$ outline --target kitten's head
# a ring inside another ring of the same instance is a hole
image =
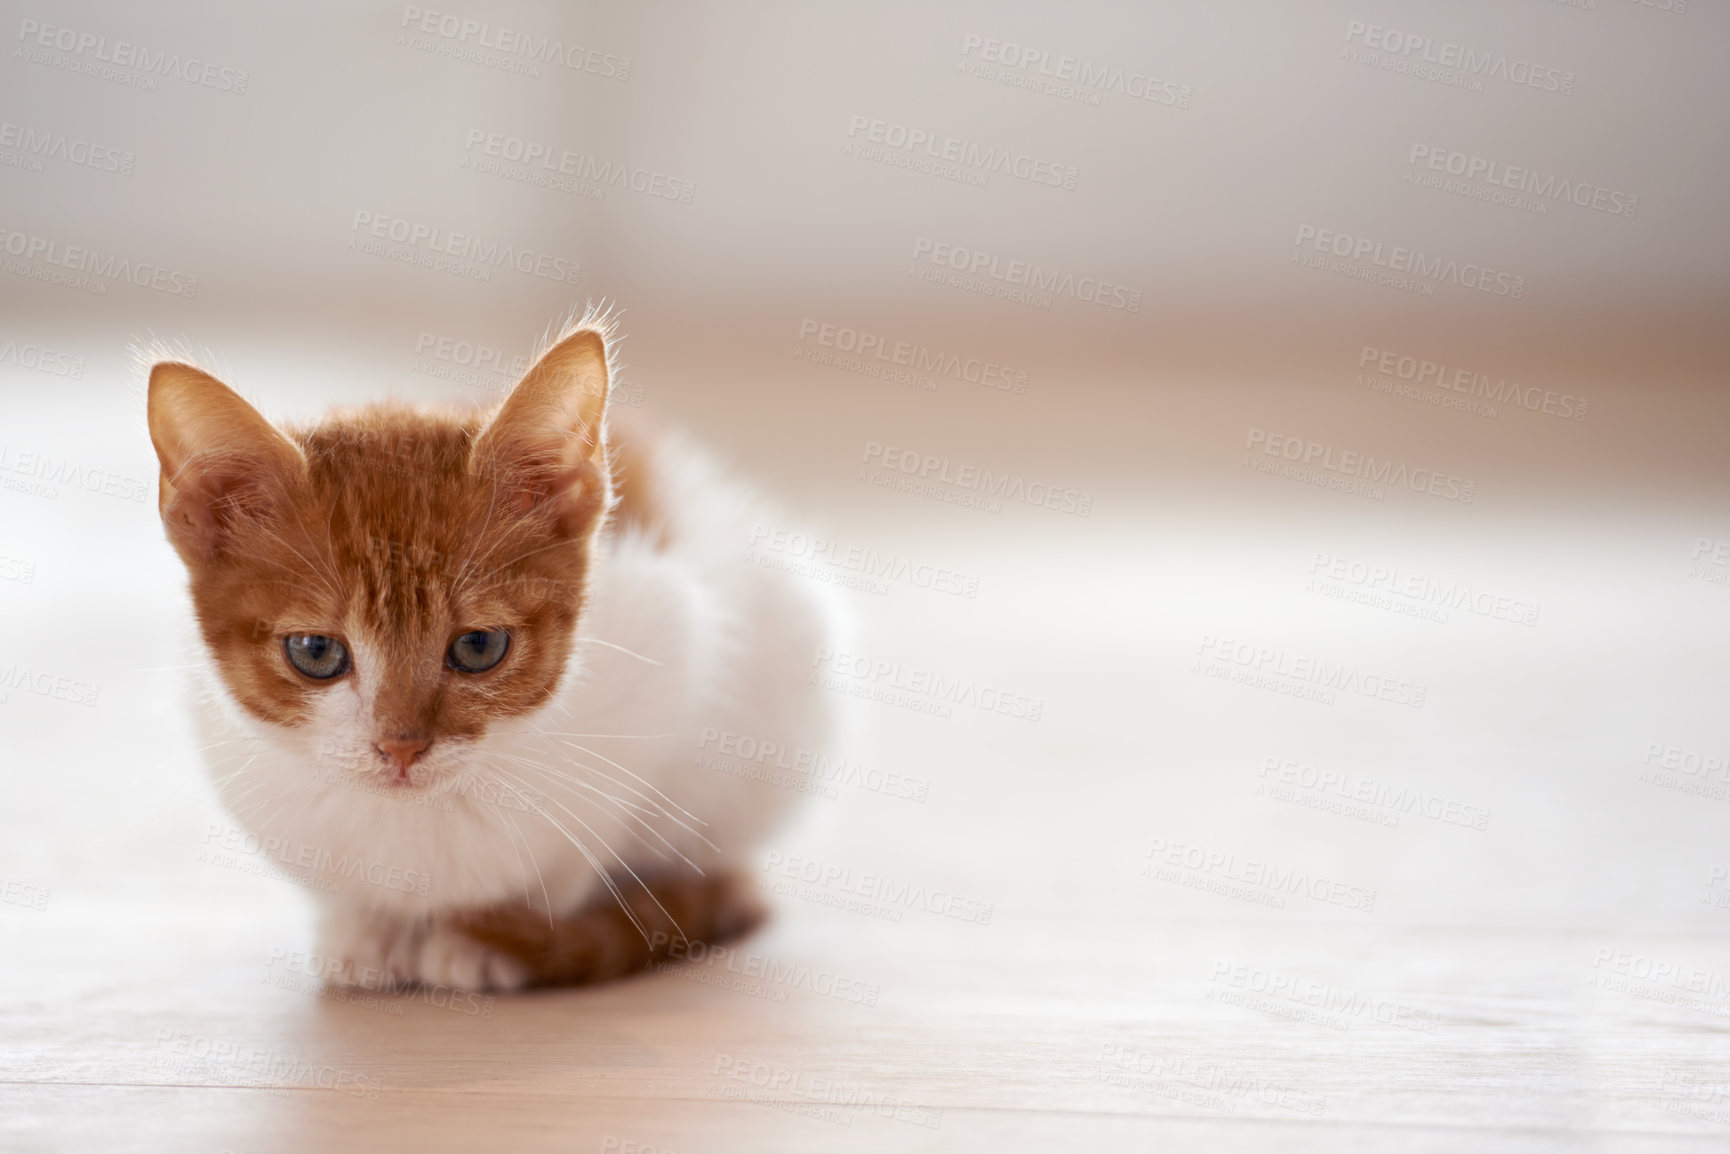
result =
[[[433,411],[392,404],[333,414],[315,426],[277,429],[228,387],[188,363],[160,362],[150,372],[147,422],[161,465],[160,512],[169,537],[188,569],[198,625],[226,690],[244,711],[368,784],[415,788],[453,781],[490,724],[532,712],[552,697],[571,651],[593,550],[612,498],[603,420],[609,380],[604,333],[590,324],[567,333],[542,356],[494,411]]]

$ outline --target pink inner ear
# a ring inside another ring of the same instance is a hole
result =
[[[165,512],[165,522],[170,538],[187,551],[205,559],[215,556],[218,551],[220,533],[214,518],[206,505],[192,499],[182,490]]]
[[[586,531],[602,508],[605,491],[601,471],[588,460],[573,453],[573,444],[586,444],[573,435],[564,441],[545,437],[502,442],[488,447],[490,460],[480,468],[479,477],[505,489],[503,506],[524,517],[542,506],[548,506],[560,530],[574,537]]]
[[[249,463],[235,460],[189,463],[172,482],[173,500],[164,513],[170,536],[185,548],[206,559],[217,556],[236,519],[244,517],[255,517],[268,512],[273,505],[267,481],[252,472]]]

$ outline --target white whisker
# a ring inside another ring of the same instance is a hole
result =
[[[658,830],[653,827],[642,815],[672,818],[663,811],[651,810],[605,792],[597,787],[547,766],[513,755],[500,755],[520,764],[527,769],[590,792],[626,810],[625,816],[632,817],[665,846],[667,850],[700,875],[704,874],[703,870],[680,851]],[[608,813],[620,824],[622,829],[664,860],[667,856],[644,840],[618,815]]]
[[[580,636],[578,642],[603,646],[620,652],[656,667],[661,667],[665,664],[660,661],[635,652],[622,646],[591,636]]]
[[[524,789],[507,785],[501,781],[502,785],[518,794],[533,811],[544,818],[568,840],[586,860],[609,891],[627,917],[647,942],[648,936],[644,928],[624,900],[616,884],[584,842],[533,801]],[[584,824],[578,819],[578,824]]]
[[[583,770],[606,782],[628,791],[652,807],[656,814],[667,819],[701,841],[709,848],[718,852],[719,848],[701,832],[685,822],[679,815],[672,812],[655,799],[637,789],[628,782],[622,781],[609,775],[598,769],[575,760],[568,760],[567,763]],[[690,820],[702,825],[707,825],[692,816]],[[673,809],[679,809],[680,814],[686,812],[675,805]]]
[[[555,804],[601,843],[603,847],[644,891],[683,938],[685,933],[653,892],[616,850],[590,826],[571,810],[554,799]],[[624,899],[616,884],[606,870],[602,869],[586,846],[573,836],[573,841],[601,878],[618,903],[620,907],[647,944],[652,944],[646,929]],[[509,776],[509,772],[501,769],[499,773]],[[552,822],[551,816],[541,811]]]
[[[541,870],[535,857],[532,843],[504,810],[496,806],[477,805],[483,812],[490,811],[505,826],[507,835],[519,866],[519,873],[522,879],[525,904],[532,907],[532,901],[524,868],[521,853],[517,848],[517,838],[521,839],[529,854],[529,860],[534,865],[548,915],[549,927],[553,925],[554,911]],[[487,775],[483,779],[502,786],[502,782]]]
[[[593,750],[574,742],[566,740],[561,742],[590,756],[598,758],[654,792],[662,800],[676,809],[688,819],[700,825],[708,825],[684,809],[651,783],[642,778],[622,765]]]
[[[639,735],[634,735],[603,733],[564,733],[546,730],[537,729],[537,733],[546,736],[597,739],[645,740],[663,739],[674,735],[670,733]]]

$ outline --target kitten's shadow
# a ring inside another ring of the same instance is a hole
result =
[[[538,987],[514,993],[478,994],[434,986],[386,994],[328,989],[319,991],[305,1021],[306,1062],[322,1064],[320,1085],[347,1091],[363,1102],[403,1093],[458,1090],[566,1095],[604,1083],[613,1095],[632,1079],[628,1071],[663,1068],[679,1061],[663,1039],[689,1040],[689,1029],[669,1030],[670,1017],[685,1024],[708,1011],[720,1010],[738,1026],[742,1015],[783,1019],[792,1010],[785,992],[765,982],[741,980],[724,947],[699,960],[668,962],[637,974],[595,985]],[[749,938],[753,945],[770,935],[767,929]],[[747,958],[764,957],[755,947],[745,949]],[[725,1036],[716,1034],[717,1049],[726,1049]],[[688,1046],[679,1046],[684,1058],[691,1059]]]

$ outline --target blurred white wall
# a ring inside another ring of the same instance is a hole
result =
[[[1035,314],[1043,326],[1133,342],[1173,314],[1232,318],[1335,306],[1485,319],[1695,313],[1724,300],[1730,220],[1722,209],[1730,135],[1730,82],[1717,64],[1730,30],[1724,6],[1678,1],[1274,4],[854,6],[758,3],[735,7],[506,4],[481,6],[6,3],[4,228],[162,265],[200,279],[198,304],[120,285],[92,298],[13,274],[0,283],[7,315],[186,328],[216,306],[244,314],[289,307],[328,321],[439,310],[481,324],[556,311],[584,293],[734,317],[817,299],[917,316],[941,312],[1012,330],[1014,313],[907,279],[918,238],[1118,284],[1141,295],[1138,314],[1065,305]],[[357,211],[580,262],[576,286],[502,272],[482,287],[353,253]],[[1520,299],[1440,281],[1421,303],[1291,265],[1305,226],[1520,278]],[[124,174],[24,146],[48,136],[124,156]],[[581,179],[597,165],[642,171],[643,192]],[[1417,177],[1449,178],[1450,167],[1472,167],[1460,192],[1423,187]],[[1486,200],[1511,185],[1525,205]]]

